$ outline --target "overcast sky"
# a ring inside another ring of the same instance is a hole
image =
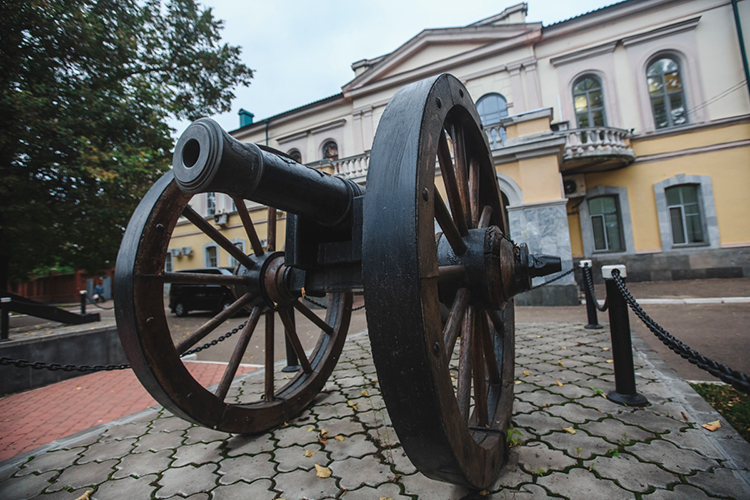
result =
[[[373,0],[368,1],[322,0],[315,1],[293,0],[247,1],[239,0],[203,0],[200,4],[213,8],[214,17],[224,20],[223,40],[228,44],[242,46],[242,61],[256,72],[250,86],[236,89],[231,112],[213,116],[228,131],[239,127],[238,109],[243,108],[255,114],[256,121],[341,92],[341,87],[353,78],[352,63],[363,58],[373,58],[392,51],[424,29],[463,26],[498,13],[507,7],[520,2],[513,0]],[[547,25],[617,2],[616,0],[529,0],[527,22],[542,22]],[[188,123],[172,123],[179,135]]]

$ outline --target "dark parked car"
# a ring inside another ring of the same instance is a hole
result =
[[[169,299],[169,309],[176,315],[181,317],[187,315],[189,311],[200,310],[219,311],[234,302],[234,296],[231,290],[223,285],[185,283],[173,283],[170,288]],[[181,272],[190,273],[232,275],[231,269],[223,268],[204,268],[182,271]]]

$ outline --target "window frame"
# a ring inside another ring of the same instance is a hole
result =
[[[503,118],[509,116],[508,103],[507,99],[501,94],[497,92],[490,92],[481,96],[476,102],[477,111],[480,117],[480,120],[483,126],[495,125],[496,124],[501,123]],[[483,101],[487,101],[491,98],[498,98],[503,104],[503,109],[499,112],[500,116],[498,120],[490,123],[484,123],[483,116],[480,110],[480,106]]]
[[[594,252],[621,252],[625,250],[625,245],[622,227],[622,221],[621,210],[619,204],[619,196],[611,194],[603,194],[603,195],[591,197],[586,200],[586,203],[589,204],[589,216],[592,227],[592,231],[594,243]],[[592,214],[590,203],[594,200],[606,198],[613,200],[614,206],[614,214],[608,213],[602,213]],[[620,241],[620,248],[611,248],[609,234],[607,230],[607,215],[614,215],[616,219],[618,236]],[[596,248],[596,236],[594,230],[594,221],[596,217],[601,219],[602,236],[604,240],[605,248]]]
[[[216,192],[206,192],[206,214],[209,218],[216,214]]]
[[[243,252],[241,253],[246,253],[247,244],[245,240],[240,238],[231,239],[231,243],[239,248]],[[230,253],[228,259],[228,267],[234,269],[239,263]],[[243,245],[240,247],[237,245],[239,244]]]
[[[658,53],[649,58],[646,64],[644,73],[648,100],[654,127],[656,131],[666,130],[690,125],[691,121],[685,81],[685,76],[684,65],[681,58],[675,54],[669,52],[665,53]],[[668,92],[664,71],[660,73],[662,88],[662,92],[657,95],[652,95],[649,89],[649,71],[657,62],[664,59],[668,59],[674,62],[677,67],[677,74],[679,78],[681,87],[679,91]],[[682,105],[684,109],[685,122],[680,124],[675,124],[672,117],[671,108],[672,105],[670,97],[677,94],[681,94]],[[665,112],[667,120],[667,125],[663,127],[659,127],[657,122],[656,111],[654,105],[654,99],[660,97],[664,100]]]
[[[218,244],[212,242],[208,242],[203,247],[203,259],[205,268],[220,267],[221,263],[221,257]],[[216,265],[211,265],[208,253],[210,248],[215,249],[216,253]]]
[[[579,206],[579,217],[584,255],[589,256],[606,254],[607,255],[624,255],[635,254],[635,248],[633,234],[633,229],[627,188],[616,186],[598,186],[587,191],[584,199]],[[620,235],[623,245],[623,250],[596,250],[590,212],[588,204],[588,200],[604,196],[610,196],[615,197],[619,213],[619,223]]]
[[[604,85],[602,79],[595,73],[587,72],[575,78],[571,86],[571,94],[573,99],[572,106],[577,128],[583,128],[608,127],[608,119],[606,101],[606,96],[604,90]],[[594,81],[598,84],[598,89],[601,94],[601,99],[602,103],[601,108],[602,114],[603,121],[602,125],[591,124],[593,121],[593,111],[589,94],[590,90],[585,90],[583,94],[576,93],[576,86],[581,83],[586,79],[590,79]],[[586,114],[590,124],[586,127],[580,127],[579,114],[576,110],[575,100],[578,95],[585,95],[587,102],[587,109]]]
[[[339,144],[336,140],[330,138],[323,141],[321,148],[321,156],[322,160],[337,161],[340,157],[341,159]],[[328,144],[332,144],[336,146],[336,157],[325,157]]]
[[[707,176],[679,174],[654,184],[654,188],[662,249],[664,251],[677,250],[693,248],[720,248],[720,237],[713,193],[711,177]],[[703,232],[705,241],[698,243],[674,243],[673,239],[672,226],[666,195],[666,190],[671,187],[675,187],[681,185],[695,185]]]

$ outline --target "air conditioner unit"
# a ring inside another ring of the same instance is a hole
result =
[[[228,214],[226,213],[218,213],[214,215],[214,220],[215,224],[223,226],[227,225],[228,221]]]
[[[563,178],[563,184],[565,196],[568,198],[572,198],[585,196],[586,192],[585,178],[583,174],[579,174]]]
[[[172,248],[174,249],[169,249],[168,252],[171,256],[176,257],[182,256],[181,255],[181,249],[179,248]]]
[[[181,255],[186,256],[192,256],[193,254],[193,252],[192,247],[182,247],[181,250]]]

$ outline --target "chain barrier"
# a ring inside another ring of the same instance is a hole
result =
[[[92,372],[122,370],[130,368],[130,363],[91,366],[87,365],[77,365],[53,363],[33,362],[23,359],[13,359],[5,357],[0,357],[0,366],[7,366],[12,365],[21,368],[29,367],[36,370],[42,369],[46,369],[50,371],[67,371]],[[245,322],[218,338],[206,343],[201,346],[187,351],[179,356],[182,357],[197,353],[216,345],[232,336],[241,330],[246,326],[247,322]]]
[[[708,372],[742,392],[750,394],[750,378],[744,373],[734,370],[727,366],[704,356],[677,339],[659,325],[644,311],[630,293],[620,275],[619,271],[615,269],[612,273],[613,278],[621,294],[638,318],[670,349],[691,363]]]
[[[86,298],[86,300],[91,304],[100,309],[105,310],[110,310],[114,309],[114,306],[110,307],[105,307],[101,306],[90,298],[87,293]]]
[[[596,295],[592,276],[591,269],[588,265],[582,267],[583,270],[584,284],[588,289],[594,305],[598,311],[603,312],[607,311],[609,306],[607,298],[602,306],[599,305]]]
[[[533,290],[550,284],[556,281],[561,279],[566,276],[574,272],[576,268],[574,267],[569,270],[545,282],[535,286],[534,286],[529,290]]]
[[[327,306],[311,299],[306,296],[303,298],[312,304],[319,307],[323,309],[327,309]],[[365,306],[365,304],[362,305],[351,309],[352,313],[353,312],[363,309]]]

